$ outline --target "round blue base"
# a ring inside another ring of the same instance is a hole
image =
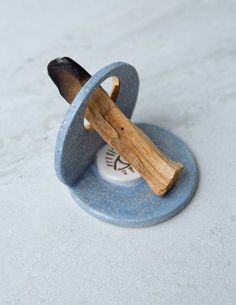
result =
[[[184,166],[184,170],[180,178],[174,187],[162,198],[154,194],[144,180],[132,186],[120,186],[112,184],[102,179],[97,171],[95,161],[90,165],[84,173],[74,185],[70,187],[71,193],[74,199],[79,205],[82,208],[90,214],[103,221],[117,225],[127,227],[141,227],[154,225],[169,219],[177,214],[187,205],[194,194],[198,183],[198,168],[193,156],[189,149],[180,139],[170,132],[157,126],[146,124],[137,124],[153,141],[164,153],[172,159],[181,162]]]

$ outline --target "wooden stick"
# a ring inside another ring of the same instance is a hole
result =
[[[123,114],[106,92],[105,90],[100,87],[93,92],[86,111],[85,117],[93,127],[107,143],[114,147],[116,151],[140,173],[149,185],[155,194],[163,197],[169,189],[174,185],[183,168],[183,164],[171,160],[159,150],[149,138]],[[65,57],[60,59],[56,59],[48,64],[48,73],[58,88],[62,96],[70,103],[74,100],[75,96],[90,77],[87,71],[70,58]],[[112,96],[117,96],[117,85]]]

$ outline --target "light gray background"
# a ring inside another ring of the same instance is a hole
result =
[[[80,304],[113,305],[137,305],[141,304],[162,305],[217,305],[236,305],[236,202],[235,163],[236,139],[236,0],[200,1],[164,0],[154,1],[96,1],[0,0],[0,105],[1,109],[0,134],[0,305],[76,305]],[[141,84],[139,98],[133,120],[154,123],[171,130],[187,142],[194,152],[200,165],[201,177],[199,189],[191,204],[179,215],[166,223],[146,229],[124,229],[100,222],[83,212],[71,198],[67,188],[57,180],[53,166],[55,138],[67,106],[46,74],[47,63],[53,58],[64,55],[71,56],[93,73],[103,66],[117,60],[127,61],[135,66],[140,74]]]

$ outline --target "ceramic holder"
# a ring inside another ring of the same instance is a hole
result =
[[[184,170],[176,184],[164,197],[160,197],[153,193],[147,184],[143,179],[133,184],[127,186],[114,184],[107,181],[99,174],[95,161],[97,152],[105,143],[103,139],[94,131],[88,130],[84,127],[84,120],[86,108],[93,91],[100,86],[103,81],[110,77],[115,76],[120,80],[120,89],[116,99],[116,103],[122,112],[129,118],[130,118],[134,109],[138,93],[139,84],[139,80],[137,72],[131,65],[121,62],[117,62],[109,65],[103,68],[90,78],[76,96],[69,109],[66,115],[59,131],[56,144],[55,163],[56,172],[59,179],[68,186],[73,198],[85,211],[99,219],[116,225],[128,227],[143,227],[157,224],[166,220],[174,216],[184,208],[190,201],[195,192],[198,181],[198,168],[196,163],[192,154],[184,142],[172,133],[155,125],[145,124],[135,124],[147,134],[150,138],[167,156],[173,160],[179,160],[184,166]]]

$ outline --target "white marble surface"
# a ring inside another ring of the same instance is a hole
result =
[[[129,304],[174,305],[236,305],[236,164],[235,160],[236,144],[236,1],[193,0],[95,1],[1,0],[0,13],[0,52],[1,58],[0,105],[1,109],[0,136],[0,305],[76,305],[80,304],[113,305]],[[146,229],[124,229],[100,222],[83,212],[72,200],[66,188],[57,180],[53,165],[55,138],[67,106],[46,74],[46,65],[53,58],[65,55],[70,56],[81,63],[92,73],[104,65],[119,60],[126,61],[135,65],[140,75],[141,81],[139,100],[133,117],[135,121],[156,123],[173,131],[188,143],[194,152],[200,165],[201,177],[199,189],[191,204],[179,215],[166,223]]]

